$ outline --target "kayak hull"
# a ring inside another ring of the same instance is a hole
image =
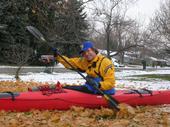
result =
[[[47,110],[55,110],[53,109],[60,110],[67,110],[74,106],[82,107],[87,108],[93,108],[108,107],[108,104],[106,99],[101,95],[97,95],[89,94],[77,91],[65,89],[63,89],[63,91],[58,93],[54,93],[46,94],[42,93],[42,91],[29,92],[22,92],[20,93],[12,99],[12,96],[4,97],[0,97],[0,110],[11,111],[28,111],[32,109]],[[170,94],[170,90],[162,91],[153,91],[152,94],[142,94],[142,95],[135,93],[127,93],[127,91],[123,90],[118,90],[115,95],[111,96],[114,98],[120,103],[124,103],[128,104],[132,106],[151,105],[155,105],[170,104],[170,97],[169,99]]]

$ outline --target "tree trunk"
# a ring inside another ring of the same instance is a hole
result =
[[[22,65],[20,65],[17,69],[15,74],[15,78],[16,80],[20,80],[19,73],[22,67]]]

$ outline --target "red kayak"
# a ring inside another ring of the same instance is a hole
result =
[[[47,110],[45,109],[51,110],[55,109],[60,110],[67,110],[71,108],[73,106],[79,106],[87,108],[100,108],[101,106],[106,107],[108,107],[108,103],[102,95],[97,95],[85,93],[73,90],[65,89],[53,89],[51,90],[30,91],[26,92],[14,93],[8,92],[4,93],[0,93],[0,110],[13,111],[28,111],[32,109]],[[120,103],[126,103],[132,106],[143,105],[153,105],[170,104],[170,97],[169,99],[170,94],[170,90],[162,91],[139,90],[118,90],[115,95],[111,96],[114,98]]]

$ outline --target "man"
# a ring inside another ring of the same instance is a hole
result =
[[[90,84],[86,82],[84,85],[78,86],[65,86],[64,88],[77,90],[79,91],[96,94],[99,94],[99,92],[92,86],[95,85],[105,93],[108,94],[115,94],[115,88],[114,90],[115,84],[115,74],[114,66],[111,60],[100,54],[98,52],[94,47],[93,43],[90,41],[86,41],[84,42],[83,43],[82,48],[80,52],[81,57],[71,58],[69,58],[65,56],[63,56],[67,62],[68,61],[75,69],[81,70],[79,71],[87,73],[87,78],[90,79]],[[70,65],[65,62],[57,53],[54,55],[56,60],[61,63],[67,68],[71,69]]]

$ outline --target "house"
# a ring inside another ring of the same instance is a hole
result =
[[[154,57],[148,57],[144,59],[147,61],[147,64],[153,66],[153,67],[158,66],[162,67],[163,66],[167,66],[168,65],[168,61],[163,59],[159,59]]]

